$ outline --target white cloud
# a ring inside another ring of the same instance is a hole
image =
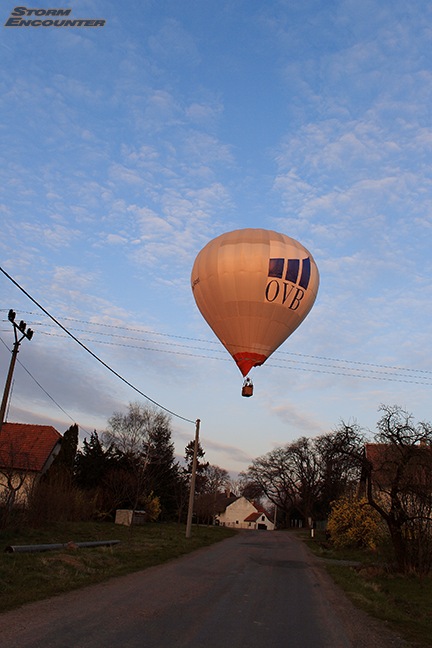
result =
[[[270,409],[278,417],[286,424],[291,433],[300,436],[316,436],[320,433],[324,433],[329,430],[324,429],[321,423],[308,413],[302,411],[291,403],[285,401],[278,404],[273,404]],[[275,445],[279,445],[278,441]]]
[[[105,239],[108,244],[111,245],[122,245],[126,243],[127,243],[127,239],[124,237],[117,234],[108,234]]]
[[[222,103],[207,103],[194,101],[186,108],[185,113],[187,117],[192,123],[204,126],[208,126],[213,124],[220,119],[223,112],[223,107]]]
[[[200,61],[200,56],[193,37],[189,34],[180,22],[174,19],[167,19],[157,33],[149,38],[149,45],[151,50],[156,57],[163,61],[170,61],[179,64],[194,66],[198,65]]]
[[[187,410],[203,409],[204,438],[210,440],[213,463],[228,464],[235,456],[243,467],[254,452],[265,453],[272,441],[316,433],[344,414],[376,418],[376,400],[405,398],[426,412],[428,388],[343,376],[333,367],[320,367],[317,359],[278,355],[259,373],[252,405],[229,400],[241,379],[231,359],[217,363],[205,344],[193,359],[185,349],[158,344],[149,329],[187,337],[212,335],[195,310],[189,284],[191,267],[197,251],[216,234],[239,227],[272,227],[298,238],[312,251],[321,272],[321,286],[314,309],[286,346],[306,355],[418,367],[430,366],[431,272],[432,181],[430,177],[432,78],[430,55],[430,5],[348,0],[317,4],[279,0],[268,5],[207,4],[205,10],[144,1],[131,22],[128,8],[118,3],[106,9],[109,26],[97,32],[43,32],[43,47],[34,49],[32,38],[13,42],[11,31],[0,76],[1,141],[0,166],[1,253],[4,267],[55,316],[136,328],[144,349],[138,349],[131,329],[118,347],[114,336],[90,333],[90,325],[73,323],[103,357],[167,404]],[[92,359],[48,328],[35,333],[34,364],[64,404],[93,422],[134,396],[94,366]],[[5,307],[29,309],[28,300],[3,277]],[[27,386],[20,395],[19,416],[34,403],[38,418],[44,406]]]

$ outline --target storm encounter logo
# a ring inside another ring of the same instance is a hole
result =
[[[267,284],[265,292],[266,301],[279,303],[286,306],[292,310],[297,310],[301,303],[309,284],[311,273],[311,262],[309,257],[302,259],[270,258],[269,263],[268,276],[270,280]]]
[[[106,22],[104,19],[85,19],[81,18],[75,19],[64,18],[70,16],[72,9],[54,9],[28,8],[24,6],[19,6],[14,8],[4,26],[7,27],[104,27]]]

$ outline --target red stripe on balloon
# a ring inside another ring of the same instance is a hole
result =
[[[264,363],[268,356],[261,354],[250,352],[241,352],[234,355],[233,356],[234,359],[243,375],[246,376],[253,367],[262,365]]]

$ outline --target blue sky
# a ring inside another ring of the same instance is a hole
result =
[[[432,8],[429,2],[326,0],[233,0],[83,1],[54,4],[72,10],[70,18],[106,19],[104,28],[3,27],[16,4],[1,0],[0,69],[0,163],[1,267],[38,302],[114,370],[162,406],[191,421],[200,418],[202,443],[208,460],[233,472],[246,469],[252,459],[288,441],[331,431],[344,419],[374,430],[380,404],[402,405],[419,420],[431,420],[432,220]],[[271,228],[297,239],[312,252],[322,277],[316,304],[302,325],[263,367],[253,370],[254,398],[240,398],[242,375],[197,311],[190,288],[190,273],[196,255],[208,241],[223,232],[245,227]],[[146,400],[104,368],[56,326],[4,275],[0,274],[0,373],[5,379],[14,335],[6,316],[10,307],[36,331],[32,340],[22,342],[7,420],[53,424],[62,432],[76,420],[84,437],[94,429],[101,433],[113,411],[125,411],[129,402]],[[173,438],[179,456],[195,433],[194,425],[174,415]]]

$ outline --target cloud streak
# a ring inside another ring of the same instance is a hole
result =
[[[343,0],[320,6],[282,0],[265,5],[203,2],[180,6],[172,0],[162,5],[133,2],[104,8],[108,28],[79,34],[75,30],[5,31],[0,74],[0,211],[2,219],[1,265],[56,318],[68,323],[105,360],[160,403],[179,413],[200,412],[209,461],[234,470],[247,466],[251,458],[297,436],[322,434],[343,417],[356,416],[361,424],[373,424],[379,400],[415,408],[416,417],[428,419],[428,387],[321,373],[319,365],[295,364],[277,355],[255,372],[256,390],[251,404],[239,397],[240,374],[225,352],[214,352],[214,335],[197,313],[190,288],[190,273],[196,254],[211,238],[231,229],[250,227],[274,228],[300,240],[312,253],[322,274],[318,299],[307,319],[282,348],[287,351],[354,362],[361,361],[427,370],[430,365],[432,183],[430,178],[432,70],[429,53],[431,5],[423,0],[409,7],[404,0],[356,3]],[[39,313],[35,318],[35,338],[19,356],[51,394],[84,425],[101,429],[110,415],[137,397],[98,367],[79,347],[58,334]],[[23,374],[17,373],[11,409],[18,418],[62,420],[56,409]],[[2,276],[2,314],[35,310],[24,295]],[[3,349],[0,369],[5,373],[9,354]],[[10,341],[11,332],[5,320],[2,333]]]

